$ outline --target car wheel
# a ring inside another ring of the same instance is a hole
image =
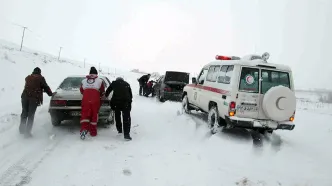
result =
[[[97,123],[98,123],[98,126],[105,128],[109,128],[110,126],[110,124],[109,119],[99,119]]]
[[[165,101],[163,97],[162,98],[161,94],[159,90],[158,99],[160,102],[164,102]]]
[[[183,111],[188,114],[190,114],[191,109],[192,110],[190,106],[189,107],[189,103],[187,95],[185,95],[182,100],[182,111]]]
[[[57,116],[51,116],[51,121],[53,126],[57,126],[61,125],[61,121],[62,122]]]
[[[113,125],[115,122],[115,117],[113,109],[110,113],[110,115],[108,119],[107,118],[107,122],[109,125]]]
[[[220,122],[221,120],[219,115],[218,108],[216,106],[212,106],[209,111],[208,114],[208,126],[212,134],[218,133],[222,128],[222,126],[220,126]]]
[[[110,123],[109,119],[105,119],[101,122],[100,122],[103,128],[109,128],[111,124]]]

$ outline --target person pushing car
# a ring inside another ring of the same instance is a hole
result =
[[[144,95],[144,93],[146,90],[146,85],[151,76],[151,74],[147,74],[142,76],[138,79],[139,85],[139,95]]]
[[[52,96],[53,94],[45,79],[41,74],[41,69],[37,66],[33,71],[31,75],[28,75],[25,79],[25,84],[24,89],[21,95],[22,108],[21,119],[19,129],[20,134],[24,134],[26,138],[27,137],[32,137],[31,131],[33,126],[34,118],[37,107],[43,104],[43,92],[47,92],[48,96]]]
[[[122,133],[122,128],[124,133],[124,138],[127,140],[132,140],[132,139],[130,135],[131,123],[131,116],[130,116],[132,100],[133,96],[132,95],[132,91],[130,86],[122,77],[118,77],[115,81],[114,80],[108,88],[107,88],[105,96],[108,97],[113,90],[113,94],[110,103],[111,107],[115,112],[115,116],[116,126],[118,133]],[[121,113],[122,111],[123,127],[122,126],[121,117]]]
[[[105,86],[101,78],[98,77],[98,73],[95,67],[91,67],[90,72],[82,82],[81,84],[80,91],[83,96],[81,106],[81,117],[80,121],[81,125],[80,133],[81,139],[85,139],[86,135],[89,131],[91,136],[96,136],[97,134],[97,128],[98,116],[99,110],[101,106],[101,97],[104,96],[105,92]]]

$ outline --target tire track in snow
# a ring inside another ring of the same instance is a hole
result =
[[[8,141],[8,142],[1,145],[0,144],[0,149],[3,150],[7,149],[7,148],[12,146],[13,145],[17,144],[17,142],[19,142],[24,139],[22,134],[21,138],[19,137],[15,139]],[[52,132],[46,131],[49,136],[55,135],[54,136],[58,135],[59,131],[57,130]],[[75,134],[74,129],[72,128],[68,128],[68,133],[71,134]],[[34,132],[38,133],[42,132],[39,130],[48,130],[44,128],[38,128],[37,131]],[[43,125],[49,125],[47,124],[51,125],[52,124],[47,123]],[[61,132],[63,132],[62,130]]]
[[[64,138],[60,138],[62,139],[58,141],[51,141],[53,142],[47,144],[43,150],[42,152],[38,151],[35,151],[38,149],[34,149],[17,161],[4,171],[0,176],[0,186],[22,186],[29,183],[32,179],[31,175],[46,158],[50,156],[50,155]]]
[[[13,145],[17,144],[17,142],[19,142],[24,139],[23,136],[23,134],[20,134],[21,136],[14,139],[11,139],[7,142],[1,145],[0,144],[0,148],[2,151]],[[39,131],[44,129],[38,128],[36,132],[37,133],[41,132]],[[46,130],[45,128],[44,130]],[[50,134],[49,132],[48,134]]]
[[[0,133],[1,135],[0,142],[3,142],[0,144],[0,148],[2,151],[7,148],[11,146],[17,142],[20,141],[21,138],[11,138],[13,137],[12,128],[17,127],[17,133],[15,130],[15,134],[19,134],[19,129],[20,115],[16,113],[12,113],[10,114],[6,114],[0,117],[0,124],[1,122],[2,124],[1,120],[6,120],[5,122],[10,124],[9,126],[2,128],[0,128]],[[34,128],[36,127],[35,125],[40,122],[43,123],[42,126],[45,126],[49,124],[48,122],[46,123],[44,119],[46,113],[43,109],[36,112],[36,114],[34,124]],[[42,127],[37,129],[36,132],[38,132],[41,130],[48,130]],[[8,137],[9,135],[9,139]]]
[[[8,132],[14,132],[8,130],[14,127],[17,127],[17,133],[15,130],[15,135],[19,133],[18,129],[19,125],[19,119],[20,119],[18,114],[13,113],[9,115],[11,116],[10,121],[12,122],[17,120],[18,121],[18,125],[16,124],[12,124],[4,130],[0,130],[0,134],[4,133],[6,134],[1,135],[0,141],[2,142],[0,145],[0,150],[2,151],[6,149],[15,145],[23,139],[23,136],[12,138],[13,134]],[[52,136],[54,132],[52,128],[48,129],[47,126],[52,126],[50,122],[49,121],[45,122],[45,113],[47,116],[47,110],[46,110],[42,108],[42,109],[37,112],[35,119],[34,124],[33,131],[35,133],[45,133],[50,136],[51,134]],[[3,117],[7,116],[10,114],[2,116]],[[35,125],[40,125],[40,127],[39,127]],[[60,132],[57,129],[56,132]],[[9,139],[7,136],[10,136]],[[52,129],[51,130],[51,131],[48,130]]]
[[[7,114],[0,117],[0,124],[6,124],[4,123],[8,124],[9,122],[18,121],[19,115],[14,113],[10,113],[12,114]],[[7,126],[2,128],[0,128],[0,134],[1,134],[9,130],[15,126],[17,125],[12,123]]]

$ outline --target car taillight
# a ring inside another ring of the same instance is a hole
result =
[[[52,105],[63,106],[67,105],[66,104],[66,100],[52,100]]]
[[[235,110],[236,106],[236,103],[234,102],[230,102],[229,105],[229,116],[234,116],[235,114],[236,108]]]
[[[295,118],[295,110],[293,114],[289,119],[289,121],[293,122]]]
[[[172,91],[172,89],[167,87],[163,89],[165,90],[163,91],[170,92]]]

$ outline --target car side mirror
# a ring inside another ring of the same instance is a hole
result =
[[[194,76],[192,79],[192,83],[195,84],[197,84],[197,80]]]

